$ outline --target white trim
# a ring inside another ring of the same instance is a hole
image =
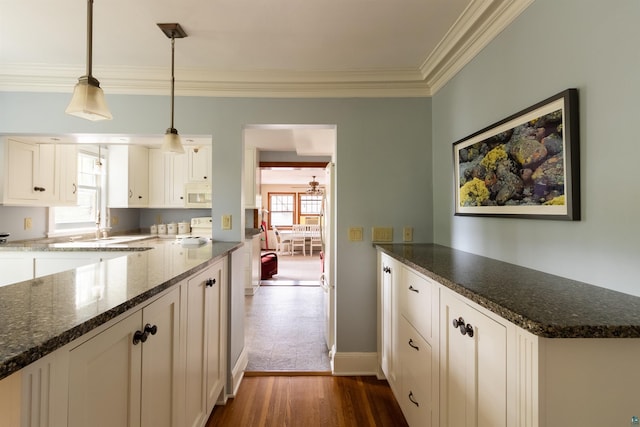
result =
[[[441,88],[535,0],[487,0],[471,2],[434,50],[418,68],[371,70],[280,72],[265,70],[243,71],[223,71],[207,69],[178,69],[181,78],[175,82],[176,96],[272,97],[278,98],[372,97],[428,97],[433,95]],[[3,64],[0,74],[0,91],[51,92],[71,93],[79,75],[85,71],[82,67],[69,65],[25,64]],[[140,68],[121,66],[109,68],[94,67],[94,75],[98,76],[103,90],[108,94],[161,95],[166,96],[170,84],[164,67],[148,67]]]
[[[227,393],[226,397],[231,398],[235,397],[238,391],[240,385],[244,376],[244,373],[248,364],[248,351],[246,345],[238,358],[238,359],[235,365],[232,369],[231,376],[231,388],[230,393]]]
[[[378,356],[377,352],[354,352],[348,353],[340,352],[336,352],[333,358],[333,375],[340,376],[367,375],[376,376],[378,373]]]

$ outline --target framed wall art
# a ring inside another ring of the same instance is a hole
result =
[[[487,127],[453,144],[455,185],[455,215],[488,216],[565,220],[580,220],[578,89],[568,89]]]

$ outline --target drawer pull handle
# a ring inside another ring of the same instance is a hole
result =
[[[412,286],[411,284],[409,287],[409,290],[415,292],[415,293],[419,293],[420,291]]]
[[[412,391],[410,391],[408,397],[411,402],[418,407],[419,407],[419,404],[415,399],[413,395]]]
[[[418,351],[419,351],[419,347],[418,346],[414,344],[412,339],[409,339],[408,344],[411,347]]]

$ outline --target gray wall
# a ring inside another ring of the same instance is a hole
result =
[[[241,210],[242,166],[243,149],[242,128],[248,124],[322,124],[337,125],[336,195],[337,259],[337,352],[376,352],[376,257],[370,238],[370,228],[375,225],[394,226],[396,240],[400,241],[402,226],[414,226],[414,241],[430,242],[433,238],[432,224],[431,149],[431,99],[420,98],[398,99],[240,99],[193,97],[177,97],[175,125],[182,135],[210,135],[213,142],[213,222],[216,239],[228,241],[242,241],[244,229],[244,214]],[[107,122],[89,122],[63,114],[71,94],[0,92],[0,133],[79,133],[162,134],[166,128],[168,101],[165,97],[110,95],[107,87],[106,94],[114,119]],[[365,242],[347,242],[347,231],[350,226],[363,226],[365,231]],[[219,230],[221,214],[233,214],[233,231]]]
[[[433,160],[435,241],[448,246],[640,296],[640,249],[637,216],[640,206],[637,163],[640,80],[640,57],[637,44],[640,39],[640,3],[636,0],[618,0],[611,2],[596,0],[537,0],[508,28],[504,31],[433,98]],[[580,105],[582,222],[460,217],[453,217],[452,143],[468,135],[569,87],[579,88]]]

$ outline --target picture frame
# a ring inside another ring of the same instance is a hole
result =
[[[561,220],[580,220],[580,195],[578,90],[572,87],[453,143],[455,205],[454,216],[482,216]]]

